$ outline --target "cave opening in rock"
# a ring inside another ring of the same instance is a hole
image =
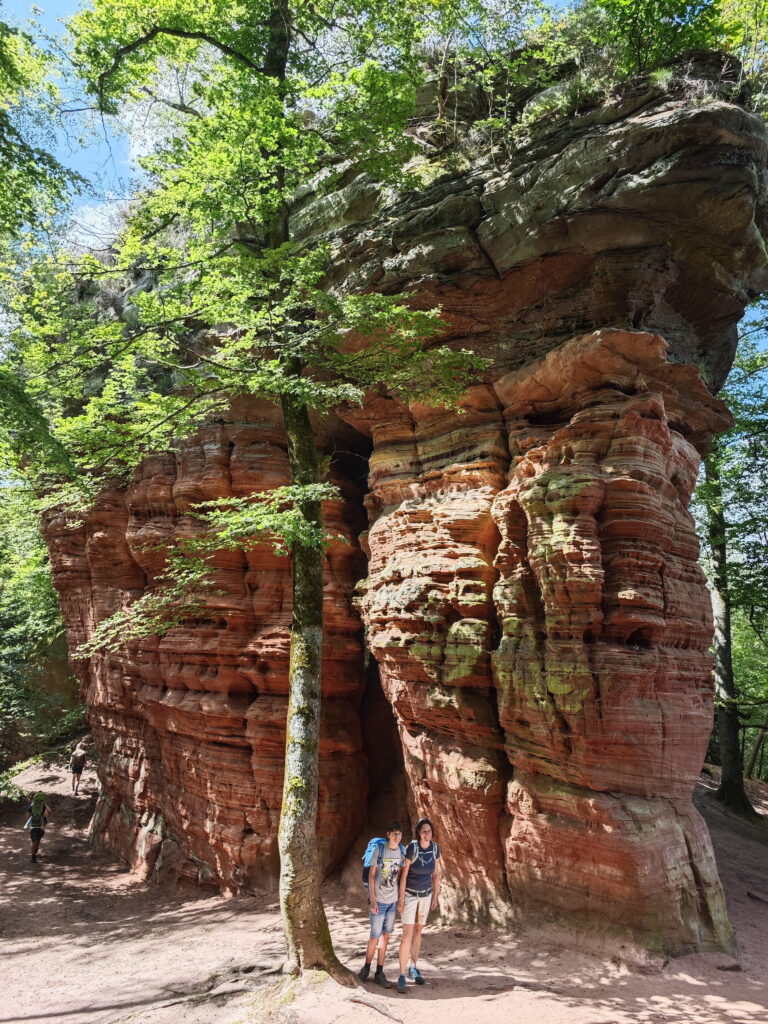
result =
[[[374,659],[369,658],[366,668],[366,681],[360,707],[360,718],[363,748],[367,760],[368,772],[368,799],[366,823],[373,833],[382,835],[387,822],[394,818],[399,820],[403,827],[404,836],[409,837],[408,790],[401,741],[393,710],[383,691],[378,666]]]
[[[367,793],[363,834],[383,834],[387,822],[395,818],[400,821],[407,836],[409,827],[408,789],[401,741],[393,709],[383,691],[378,664],[366,650],[363,657],[363,684],[358,711],[367,779],[360,781]],[[331,462],[332,478],[344,494],[345,517],[356,537],[368,528],[368,516],[364,501],[369,489],[368,483],[369,461],[373,446],[370,437],[346,424],[335,432]],[[367,561],[361,549],[360,556],[360,578],[367,576]]]
[[[360,490],[360,501],[355,503],[363,524],[368,524],[363,499],[368,489],[369,460],[373,447],[371,439],[350,427],[345,426],[342,436],[338,436],[340,431],[336,431],[333,438],[334,444],[329,456],[332,476],[337,484],[342,480]]]

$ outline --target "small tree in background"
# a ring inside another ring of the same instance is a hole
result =
[[[584,6],[585,11],[593,10],[602,15],[595,41],[599,45],[605,45],[613,55],[612,64],[620,75],[643,73],[662,66],[679,55],[694,49],[714,49],[723,44],[726,38],[719,0],[589,0]]]
[[[40,534],[35,499],[28,489],[7,477],[0,489],[0,773],[14,760],[39,752],[40,744],[53,742],[61,732],[61,726],[71,727],[75,719],[80,723],[84,709],[77,703],[77,684],[68,669],[64,641],[64,625],[57,596],[51,581],[47,550]],[[56,696],[48,692],[45,677],[54,675]],[[62,718],[65,709],[72,709],[73,715]]]
[[[46,137],[46,124],[55,109],[57,98],[56,89],[46,77],[53,61],[35,44],[30,35],[0,20],[0,182],[0,245],[7,245],[17,238],[20,231],[30,225],[38,226],[50,219],[57,208],[66,202],[71,187],[84,183],[81,178],[63,167],[40,141],[40,136]]]
[[[727,807],[750,816],[755,813],[744,787],[744,767],[742,733],[745,712],[763,721],[760,709],[768,694],[764,680],[761,694],[753,679],[749,696],[745,698],[739,677],[746,681],[745,659],[752,662],[768,636],[768,393],[768,354],[759,350],[749,338],[764,332],[763,306],[750,322],[721,396],[732,410],[735,422],[731,430],[715,438],[705,460],[705,476],[696,493],[696,507],[705,538],[706,565],[711,581],[716,630],[715,644],[716,722],[722,777],[717,796]],[[734,637],[739,645],[734,658]],[[734,660],[742,671],[734,672]]]

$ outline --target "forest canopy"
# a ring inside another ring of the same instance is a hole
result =
[[[763,54],[762,22],[753,5],[726,3],[588,1],[567,9],[531,2],[443,0],[413,4],[314,3],[290,5],[291,41],[280,76],[267,53],[268,27],[280,4],[196,4],[172,0],[148,8],[137,0],[129,4],[95,3],[71,19],[70,60],[94,108],[120,125],[119,111],[143,104],[152,137],[133,196],[123,206],[123,224],[106,252],[77,252],[64,226],[50,233],[50,209],[60,204],[67,176],[55,162],[37,161],[35,175],[28,172],[33,146],[8,156],[39,202],[15,201],[20,219],[7,224],[19,241],[6,264],[6,348],[0,370],[0,442],[10,465],[23,449],[25,474],[65,475],[90,492],[106,472],[127,472],[148,452],[166,447],[238,392],[274,386],[244,370],[243,355],[255,339],[292,331],[298,306],[318,301],[313,328],[302,312],[304,348],[321,332],[354,330],[370,315],[364,301],[322,295],[323,252],[305,253],[281,235],[275,219],[301,187],[319,175],[319,188],[330,192],[352,162],[385,187],[402,191],[424,180],[436,142],[448,161],[451,149],[511,148],[534,126],[603,101],[623,78],[662,68],[693,49],[721,47],[743,58],[753,106],[762,104]],[[29,38],[7,27],[3,41],[7,116],[21,118],[49,57],[37,52]],[[438,80],[427,154],[409,125],[419,87],[429,77]],[[217,337],[214,361],[198,345],[209,325],[237,324],[238,338]],[[468,92],[475,96],[472,132],[460,131],[460,104]],[[293,296],[273,293],[279,277],[292,280]]]

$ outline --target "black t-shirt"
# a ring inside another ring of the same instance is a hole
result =
[[[414,840],[407,845],[405,857],[411,864],[406,881],[406,889],[415,892],[425,892],[432,888],[432,877],[441,855],[438,844],[432,840],[427,850],[422,849],[418,841]]]

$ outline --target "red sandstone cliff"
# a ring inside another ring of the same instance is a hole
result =
[[[464,415],[404,406],[382,395],[318,432],[345,499],[325,509],[330,528],[344,538],[328,550],[319,844],[328,866],[342,859],[364,822],[368,790],[382,785],[382,764],[403,758],[412,809],[434,817],[453,889],[447,903],[451,913],[504,920],[545,907],[578,920],[631,931],[650,945],[674,950],[728,946],[731,936],[707,833],[690,800],[711,725],[710,611],[688,504],[706,439],[727,423],[727,413],[701,380],[718,386],[732,358],[735,325],[749,296],[764,286],[766,258],[762,235],[766,141],[763,123],[731,102],[735,87],[720,72],[671,96],[647,89],[537,134],[501,169],[483,160],[389,206],[373,185],[352,172],[334,196],[304,199],[295,230],[333,237],[337,250],[335,287],[415,290],[424,304],[441,301],[455,340],[492,357],[493,367],[467,391]],[[93,825],[94,837],[145,871],[240,891],[274,885],[287,679],[289,568],[266,544],[247,553],[221,553],[206,617],[78,666],[100,755],[104,791]],[[285,483],[288,463],[273,410],[252,404],[142,467],[128,491],[106,495],[77,531],[53,517],[47,533],[72,647],[88,636],[96,622],[150,587],[163,562],[157,549],[193,528],[190,503]],[[363,627],[391,712],[378,699],[363,652]],[[366,534],[360,473],[370,447]]]
[[[710,609],[693,524],[687,509],[699,465],[696,443],[729,420],[691,367],[668,364],[661,337],[609,329],[575,338],[526,368],[470,393],[465,417],[425,410],[382,409],[374,431],[369,571],[359,604],[385,688],[401,727],[408,776],[418,804],[442,824],[442,834],[463,913],[503,912],[507,887],[517,908],[536,899],[574,915],[617,924],[629,920],[645,939],[679,947],[727,944],[729,933],[708,836],[690,798],[711,730]]]

